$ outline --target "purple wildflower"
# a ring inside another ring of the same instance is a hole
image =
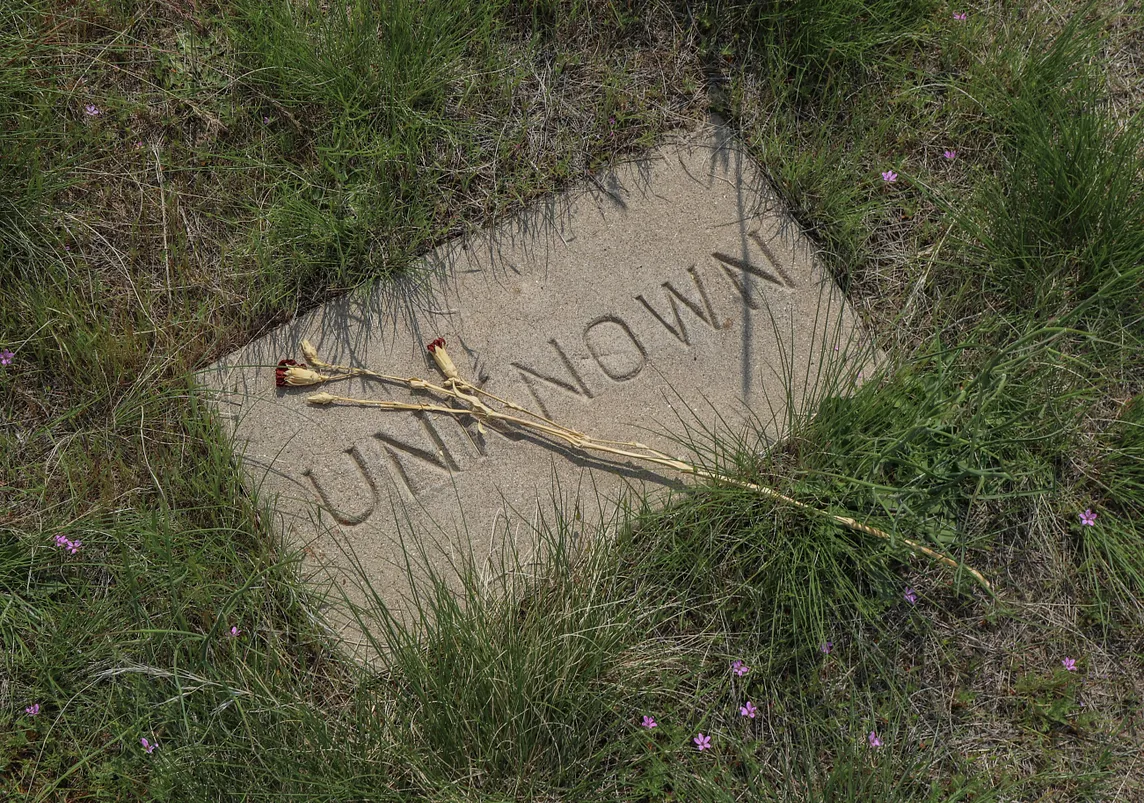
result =
[[[141,744],[146,753],[151,754],[157,745],[150,743],[148,739],[144,737],[139,740]]]
[[[36,703],[32,705],[25,708],[25,713],[29,716],[35,716],[39,714],[40,710],[40,703]]]
[[[740,707],[740,715],[751,718],[755,718],[757,710],[749,700],[745,706]]]
[[[833,647],[833,641],[825,641],[820,646],[820,651],[824,654],[831,654]]]
[[[899,175],[892,170],[881,172],[882,177],[885,182],[890,183],[896,182]]]
[[[749,667],[740,660],[737,660],[733,662],[731,669],[733,673],[740,677],[741,677],[749,672]]]
[[[72,554],[76,554],[82,546],[82,541],[72,541],[62,534],[57,534],[54,539],[57,547],[60,547]]]
[[[943,152],[944,158],[951,161],[955,159],[957,155],[957,151],[954,149],[948,149]]]
[[[1097,516],[1098,515],[1089,508],[1079,515],[1080,515],[1081,524],[1085,526],[1094,526]]]
[[[867,738],[868,739],[868,743],[871,748],[877,748],[882,746],[883,744],[882,740],[878,737],[875,731],[870,731]]]
[[[1063,666],[1067,671],[1072,672],[1077,671],[1076,663],[1076,659],[1069,657],[1065,657],[1061,662]]]
[[[903,596],[905,600],[911,604],[911,605],[916,604],[917,598],[915,591],[911,588],[907,587],[904,592]]]
[[[657,727],[657,723],[653,717],[647,715],[643,715],[641,724],[643,728],[651,729]]]
[[[0,351],[0,365],[6,366],[11,364],[14,354],[14,353],[9,350],[5,349]]]
[[[87,104],[84,109],[85,113],[89,116],[98,116],[102,114],[101,110],[97,106],[93,104]]]
[[[229,632],[232,637],[236,637],[243,632],[236,626],[232,626]]]
[[[961,21],[965,21],[967,18],[967,12],[954,12],[952,17],[956,20]]]
[[[702,751],[710,748],[711,744],[710,736],[706,736],[701,732],[692,740],[696,745],[698,750]]]

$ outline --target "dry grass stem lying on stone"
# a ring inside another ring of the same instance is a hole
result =
[[[638,442],[597,439],[528,410],[517,404],[481,390],[462,378],[445,349],[445,339],[437,338],[426,346],[445,378],[442,384],[438,385],[416,377],[401,377],[348,366],[325,363],[310,342],[303,339],[302,350],[310,365],[334,373],[320,373],[292,360],[281,360],[276,374],[278,386],[314,385],[359,376],[405,385],[412,390],[423,390],[465,403],[468,407],[450,407],[442,404],[349,398],[322,392],[307,396],[308,403],[318,405],[338,403],[392,410],[422,411],[459,417],[472,416],[480,429],[484,423],[500,422],[525,428],[559,440],[575,448],[639,460],[671,468],[681,472],[753,491],[806,511],[828,518],[850,529],[903,545],[911,550],[952,568],[965,570],[990,593],[995,593],[992,584],[978,571],[959,562],[945,554],[907,538],[895,538],[885,531],[850,518],[824,511],[780,493],[772,488],[733,478],[676,458]],[[499,404],[519,415],[507,413],[489,406],[479,396]]]

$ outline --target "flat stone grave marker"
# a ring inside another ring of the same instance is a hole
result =
[[[852,312],[752,163],[717,122],[591,180],[483,234],[451,241],[425,259],[414,276],[325,304],[231,354],[201,374],[236,440],[249,482],[270,498],[286,541],[303,549],[309,576],[345,586],[351,599],[363,600],[362,575],[399,619],[410,617],[411,588],[401,544],[446,574],[467,549],[491,573],[509,549],[524,546],[557,509],[584,532],[606,519],[623,493],[684,486],[685,476],[668,469],[602,454],[584,454],[526,431],[429,413],[307,404],[306,397],[320,391],[359,398],[432,401],[431,396],[397,385],[358,378],[316,387],[275,387],[275,367],[282,358],[303,359],[299,344],[307,337],[325,361],[442,382],[425,344],[442,336],[462,376],[490,392],[596,437],[641,442],[680,458],[710,460],[710,434],[762,450],[784,414],[788,386],[797,404],[826,362],[849,359],[862,339]],[[345,644],[353,651],[361,634],[343,617]]]

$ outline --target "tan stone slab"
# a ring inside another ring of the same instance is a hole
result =
[[[796,399],[816,379],[820,362],[845,354],[856,322],[835,286],[813,262],[806,242],[783,213],[751,162],[718,126],[681,139],[489,232],[445,245],[425,261],[420,277],[327,304],[234,353],[201,375],[232,427],[251,482],[273,497],[289,542],[305,547],[309,568],[346,577],[347,545],[384,601],[400,611],[409,592],[399,541],[427,544],[432,563],[443,568],[448,550],[471,548],[478,561],[496,566],[506,543],[526,543],[539,520],[552,520],[555,501],[586,528],[599,521],[622,491],[683,485],[679,474],[628,461],[581,455],[532,435],[488,427],[482,436],[473,421],[417,413],[306,405],[313,388],[276,389],[273,366],[284,356],[301,360],[300,341],[308,337],[324,359],[398,375],[440,379],[424,344],[443,336],[462,374],[492,392],[601,438],[638,440],[679,457],[695,457],[686,442],[710,443],[705,433],[717,430],[727,439],[747,437],[752,448],[766,448],[746,421],[752,417],[773,430],[772,413],[784,414],[784,372],[793,376]],[[321,388],[339,395],[406,400],[419,396],[402,387],[356,379]]]

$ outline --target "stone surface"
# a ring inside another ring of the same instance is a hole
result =
[[[472,420],[365,408],[309,406],[304,399],[314,391],[377,399],[412,400],[426,395],[376,381],[354,379],[317,388],[275,388],[274,367],[281,357],[301,360],[300,339],[309,338],[326,361],[440,381],[424,344],[443,336],[462,375],[490,391],[597,437],[641,441],[676,456],[694,457],[689,441],[709,447],[712,430],[728,440],[745,436],[748,447],[762,450],[787,399],[787,375],[796,401],[826,362],[854,350],[855,322],[836,287],[813,262],[806,242],[782,211],[752,163],[718,126],[676,139],[639,161],[622,166],[489,232],[447,244],[425,260],[417,277],[325,305],[227,357],[201,376],[233,430],[251,484],[270,495],[289,542],[303,549],[314,577],[352,578],[347,547],[382,599],[400,613],[410,593],[401,546],[425,545],[429,561],[440,569],[470,547],[479,565],[498,566],[505,547],[529,542],[537,522],[553,520],[556,503],[577,526],[591,527],[624,490],[648,491],[683,484],[680,474],[635,462],[582,455],[530,434],[488,426],[481,434]]]

